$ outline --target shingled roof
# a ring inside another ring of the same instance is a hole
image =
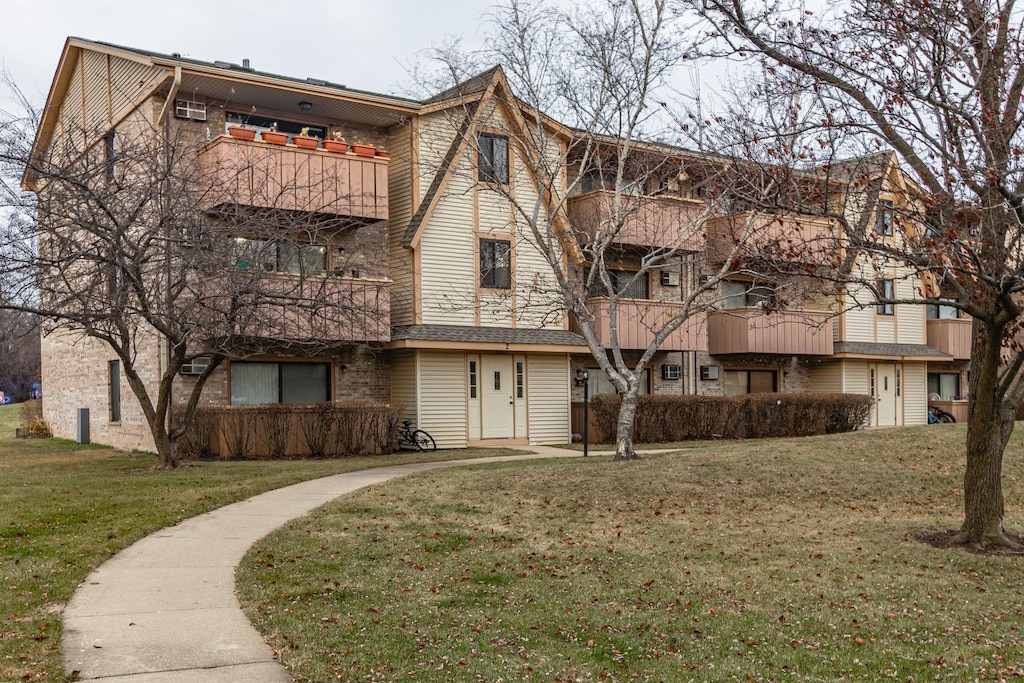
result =
[[[847,354],[860,356],[903,357],[914,359],[922,359],[927,358],[951,360],[953,355],[926,345],[890,343],[862,342],[848,342],[835,342],[833,348],[833,354]]]
[[[580,335],[564,330],[462,326],[458,325],[412,325],[392,327],[392,341],[406,340],[439,341],[528,345],[579,346],[586,350],[586,342]]]

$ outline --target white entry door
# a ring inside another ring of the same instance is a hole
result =
[[[514,401],[515,381],[512,356],[490,356],[484,355],[481,359],[481,403],[482,439],[512,438],[514,434],[514,416],[515,408]]]
[[[876,418],[875,422],[876,426],[893,426],[897,424],[896,376],[896,365],[888,363],[876,365]]]

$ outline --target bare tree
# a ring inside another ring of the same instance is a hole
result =
[[[1021,97],[1024,86],[1024,56],[1021,49],[1021,11],[1011,2],[956,0],[937,2],[918,0],[898,4],[859,0],[822,19],[795,8],[738,0],[708,0],[684,5],[705,19],[726,53],[758,55],[775,82],[800,84],[815,100],[817,119],[805,121],[807,133],[821,135],[832,149],[893,149],[914,178],[908,185],[907,240],[883,240],[864,231],[845,234],[846,247],[876,259],[897,261],[912,269],[929,295],[916,302],[950,304],[974,319],[974,342],[971,363],[963,522],[955,542],[973,546],[1022,548],[1003,528],[1005,509],[1002,487],[1002,456],[1013,429],[1015,411],[1024,393],[1024,354],[1018,341],[1024,276],[1021,258],[1024,181]],[[833,179],[852,187],[862,182],[864,173],[835,165]],[[893,298],[878,291],[880,301]]]
[[[23,179],[24,191],[8,181],[3,197],[9,218],[3,231],[9,250],[0,270],[5,308],[40,316],[45,334],[69,340],[88,338],[105,344],[117,358],[147,423],[163,468],[180,464],[174,444],[184,433],[207,380],[225,358],[272,352],[314,356],[329,351],[340,339],[378,341],[388,332],[381,328],[378,301],[384,283],[357,284],[348,279],[324,277],[326,247],[367,226],[349,224],[331,207],[349,200],[338,195],[331,178],[296,173],[303,181],[283,179],[261,156],[271,153],[252,145],[222,158],[207,149],[208,137],[182,126],[157,125],[140,111],[113,130],[59,130],[43,149],[33,149],[36,116],[5,116],[0,122],[0,159],[5,177]],[[193,384],[175,382],[183,365],[204,357],[210,360]],[[346,272],[345,264],[332,259],[333,267]],[[183,407],[171,413],[172,402]]]

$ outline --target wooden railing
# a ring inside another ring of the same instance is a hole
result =
[[[659,329],[682,311],[682,305],[674,302],[622,299],[617,305],[617,329],[619,347],[625,349],[644,349],[648,347]],[[702,313],[688,319],[667,337],[660,348],[665,351],[703,350],[706,344],[706,332],[705,317]],[[602,343],[607,347],[611,340],[608,298],[593,298],[588,300],[588,308],[593,313],[595,330]],[[574,321],[574,329],[579,330]]]
[[[935,319],[927,320],[927,342],[929,346],[951,354],[955,360],[970,360],[972,343],[972,319],[968,318],[949,319]]]
[[[368,219],[388,219],[387,158],[358,156],[352,153],[340,154],[319,149],[309,150],[290,145],[275,145],[257,141],[245,141],[221,135],[206,144],[198,155],[207,184],[200,204],[205,209],[226,205],[236,205],[285,210],[324,213]]]
[[[604,235],[610,230],[617,231],[613,241],[620,244],[661,247],[671,246],[686,251],[700,251],[704,249],[703,231],[699,223],[699,218],[705,209],[703,202],[670,196],[639,196],[621,193],[619,207],[615,207],[615,195],[612,191],[599,190],[571,198],[568,203],[568,212],[571,223],[578,231],[592,238],[600,231]]]
[[[748,260],[782,263],[790,262],[820,265],[829,264],[837,255],[831,223],[826,219],[810,216],[741,212],[714,217],[707,222],[708,257],[713,262],[721,262],[737,251],[744,261]]]
[[[711,355],[738,354],[827,355],[833,354],[833,325],[830,313],[819,311],[776,311],[768,313],[756,307],[713,312],[708,314],[708,350]]]

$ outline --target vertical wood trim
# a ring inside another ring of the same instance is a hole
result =
[[[113,123],[113,96],[112,92],[113,88],[112,82],[111,57],[108,53],[105,57],[106,75],[107,114],[108,125]]]
[[[411,247],[412,286],[413,292],[412,291],[413,324],[422,324],[423,319],[422,284],[422,263],[421,248],[418,246]]]
[[[420,205],[420,177],[419,146],[418,142],[419,138],[419,116],[412,119],[409,129],[410,159],[411,190],[410,217],[415,215]]]

